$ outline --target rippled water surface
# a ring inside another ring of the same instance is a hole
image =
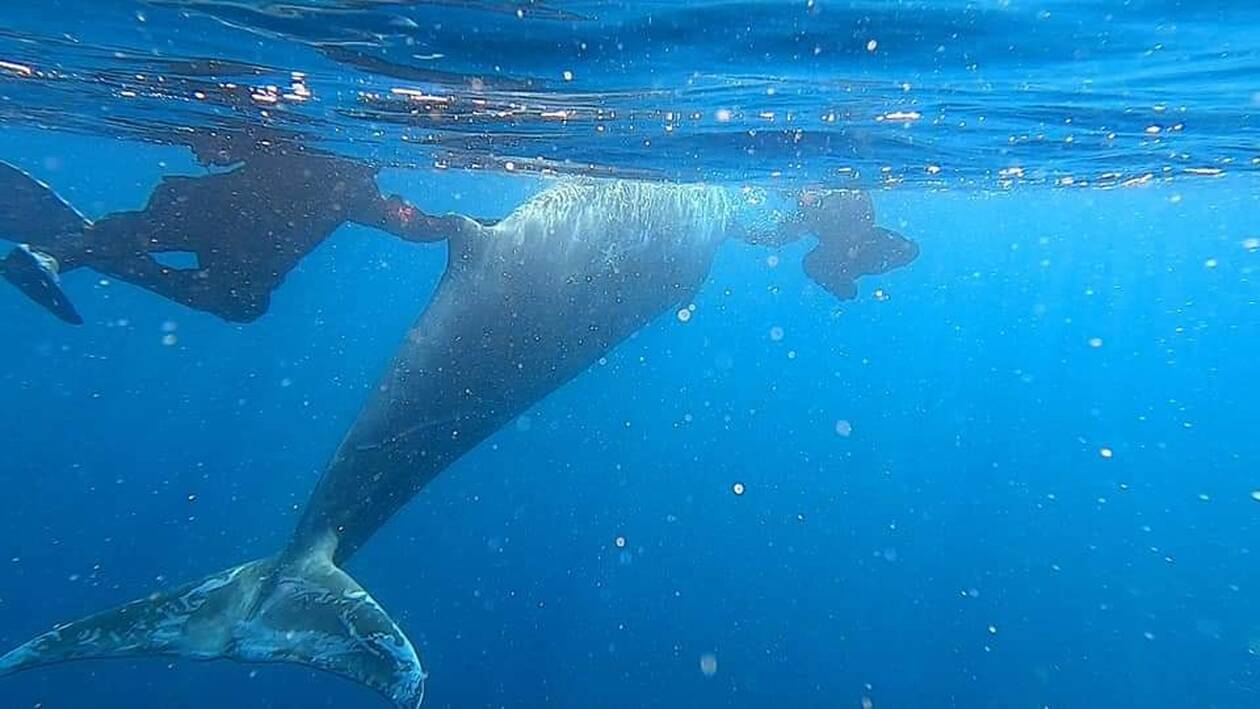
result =
[[[1259,168],[1257,106],[1260,102],[1260,5],[1246,2],[1139,0],[1121,3],[1037,2],[831,2],[827,0],[576,2],[341,0],[282,2],[167,0],[131,3],[17,0],[6,7],[0,29],[0,122],[164,142],[177,141],[180,131],[235,120],[259,120],[345,152],[399,165],[614,174],[683,179],[819,181],[868,186],[901,183],[991,188],[1031,182],[1070,186],[1111,186],[1255,171]]]

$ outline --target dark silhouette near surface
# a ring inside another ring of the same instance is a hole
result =
[[[251,322],[266,312],[273,291],[305,256],[347,221],[361,224],[413,242],[444,239],[460,216],[436,217],[424,214],[398,196],[383,197],[375,183],[376,167],[250,134],[228,133],[194,137],[191,145],[202,163],[230,168],[200,176],[173,176],[162,179],[143,210],[110,214],[96,221],[87,220],[45,185],[14,167],[0,162],[0,236],[23,243],[0,263],[0,274],[60,319],[77,324],[83,321],[58,284],[61,275],[84,267],[147,289],[173,301],[236,322]],[[194,259],[193,265],[182,268],[164,264],[159,257],[173,252]]]

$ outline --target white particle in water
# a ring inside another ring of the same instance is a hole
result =
[[[729,109],[722,108],[714,112],[714,119],[721,123],[725,123],[731,121],[733,117],[733,112]]]
[[[161,339],[161,343],[165,346],[172,346],[176,344],[178,340],[177,336],[173,334],[165,334]]]
[[[996,635],[998,631],[996,626],[994,625],[989,625],[987,629],[989,634],[994,635]]]
[[[565,70],[562,76],[565,81],[572,81],[574,77],[573,72],[569,70]]]
[[[778,342],[783,340],[785,334],[783,328],[779,326],[773,326],[769,332],[770,339],[775,342]]]
[[[1260,502],[1260,488],[1251,492],[1250,496],[1253,501]]]
[[[692,312],[689,308],[683,308],[677,311],[677,318],[680,322],[687,323],[691,318]]]
[[[737,496],[742,496],[745,491],[745,485],[741,482],[737,482],[732,485],[732,492]]]
[[[1253,237],[1251,238],[1247,238],[1242,241],[1242,247],[1246,250],[1254,252],[1255,251],[1260,250],[1260,238]]]
[[[705,677],[711,677],[715,675],[717,671],[717,659],[714,653],[705,653],[700,657],[699,662],[700,670]]]
[[[840,419],[835,422],[835,433],[842,437],[849,437],[852,433],[853,428],[850,422],[844,419]]]
[[[1094,337],[1087,340],[1090,347],[1095,349],[1103,347],[1103,340],[1098,337]]]
[[[1102,447],[1099,451],[1100,456],[1105,459],[1109,459],[1113,457],[1114,453],[1113,450],[1107,447]]]
[[[1215,269],[1219,265],[1217,259],[1213,258],[1207,258],[1204,263],[1205,268],[1210,269]]]
[[[617,536],[614,543],[617,548],[624,548],[626,545],[626,540],[624,536]]]
[[[874,39],[870,39],[866,44],[866,48],[868,52],[874,52],[878,46],[878,42]]]
[[[770,268],[775,268],[779,265],[780,261],[780,257],[777,255],[771,254],[773,255],[768,256],[766,260],[767,266]]]

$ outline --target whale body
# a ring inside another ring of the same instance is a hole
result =
[[[469,220],[449,239],[447,268],[431,301],[417,319],[322,476],[288,547],[273,557],[252,561],[182,586],[55,628],[0,657],[0,675],[67,660],[161,654],[194,658],[295,662],[346,676],[375,689],[400,708],[421,705],[426,675],[413,645],[380,605],[342,567],[358,548],[431,480],[496,430],[577,375],[656,316],[687,303],[705,279],[718,247],[739,225],[746,205],[736,192],[718,187],[619,181],[572,181],[555,185],[526,202],[490,228]]]

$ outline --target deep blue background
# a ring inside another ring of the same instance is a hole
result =
[[[666,316],[453,467],[400,514],[353,562],[350,571],[388,607],[424,653],[433,707],[856,706],[867,696],[876,707],[1251,707],[1260,699],[1260,570],[1252,553],[1260,510],[1257,359],[1260,354],[1259,256],[1242,245],[1257,232],[1257,193],[1235,180],[1108,191],[1017,190],[1006,194],[891,192],[876,194],[880,222],[920,240],[923,256],[911,268],[865,283],[860,301],[840,306],[802,276],[794,247],[772,268],[766,251],[733,244],[724,250],[689,323]],[[404,244],[347,226],[295,271],[262,321],[238,328],[82,272],[65,279],[89,324],[73,329],[54,321],[7,288],[0,290],[0,405],[5,421],[0,490],[0,645],[11,646],[51,625],[280,548],[315,480],[406,327],[424,304],[444,264],[442,247]],[[161,659],[68,665],[3,679],[2,707],[382,707],[369,691],[298,667],[176,663]],[[185,152],[11,130],[0,136],[0,156],[37,173],[90,215],[141,205],[161,173],[197,171]],[[381,181],[427,208],[500,216],[540,186],[526,179],[390,172]],[[698,660],[714,652],[719,671],[706,679]],[[165,322],[176,326],[177,345],[162,345]],[[838,419],[852,422],[851,437],[836,435]]]

